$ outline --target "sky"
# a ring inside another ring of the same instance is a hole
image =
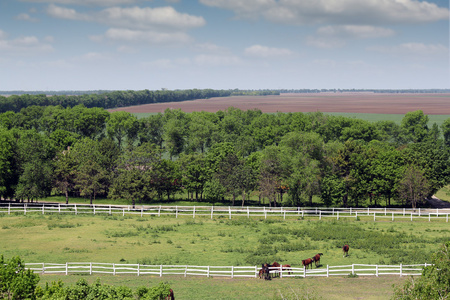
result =
[[[188,0],[0,0],[0,90],[45,91],[76,90],[92,90],[229,89],[416,89],[450,88],[449,13],[450,0]]]

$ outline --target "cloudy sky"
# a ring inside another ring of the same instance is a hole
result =
[[[179,0],[0,0],[0,90],[142,90],[207,88],[220,89],[372,88],[381,89],[450,88],[449,35],[449,0]]]

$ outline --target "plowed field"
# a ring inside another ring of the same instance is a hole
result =
[[[427,115],[450,115],[450,93],[446,94],[422,93],[402,93],[394,94],[366,93],[332,93],[302,94],[282,94],[278,96],[236,96],[194,100],[191,101],[150,104],[114,109],[109,111],[127,111],[133,113],[151,113],[164,112],[166,108],[176,109],[180,109],[185,112],[201,111],[216,112],[220,110],[225,110],[231,106],[243,110],[258,109],[265,113],[282,112],[315,112],[313,111],[328,112],[366,113],[387,114],[404,114],[411,111],[421,110]]]

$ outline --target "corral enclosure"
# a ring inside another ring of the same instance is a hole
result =
[[[365,113],[382,114],[404,114],[411,111],[421,110],[427,115],[450,115],[450,93],[384,93],[362,92],[351,93],[349,92],[339,92],[335,93],[287,93],[276,96],[236,96],[194,100],[190,101],[161,103],[119,108],[110,110],[111,111],[127,111],[133,113],[153,113],[164,112],[166,108],[175,109],[180,109],[185,112],[201,111],[214,112],[221,110],[225,110],[231,106],[242,110],[259,109],[264,113],[285,112],[313,112],[317,111],[324,112]]]

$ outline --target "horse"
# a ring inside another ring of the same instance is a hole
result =
[[[166,300],[175,300],[174,293],[172,289],[170,289],[169,292],[168,296],[167,294]]]
[[[288,264],[284,264],[286,265],[282,265],[282,270],[285,271],[285,270],[288,271],[288,275],[290,275],[292,270],[290,265]]]
[[[266,263],[264,264],[262,264],[262,268],[259,273],[260,273],[260,278],[264,278],[266,280],[271,280],[270,273],[270,269],[268,268],[272,267],[272,266]]]
[[[279,273],[281,265],[275,261],[271,266],[273,268],[279,268],[277,269],[273,269],[275,273],[275,276],[277,276],[277,273],[279,277]]]
[[[312,268],[312,264],[313,260],[312,258],[308,258],[304,260],[302,260],[302,265],[306,268],[308,268],[309,265],[311,265],[311,270]]]
[[[344,256],[342,257],[348,256],[349,246],[350,245],[345,244],[347,245],[344,245],[342,249],[344,253]]]
[[[320,259],[323,254],[324,253],[319,253],[317,254],[312,258],[315,263],[317,269],[318,265],[320,265]]]

